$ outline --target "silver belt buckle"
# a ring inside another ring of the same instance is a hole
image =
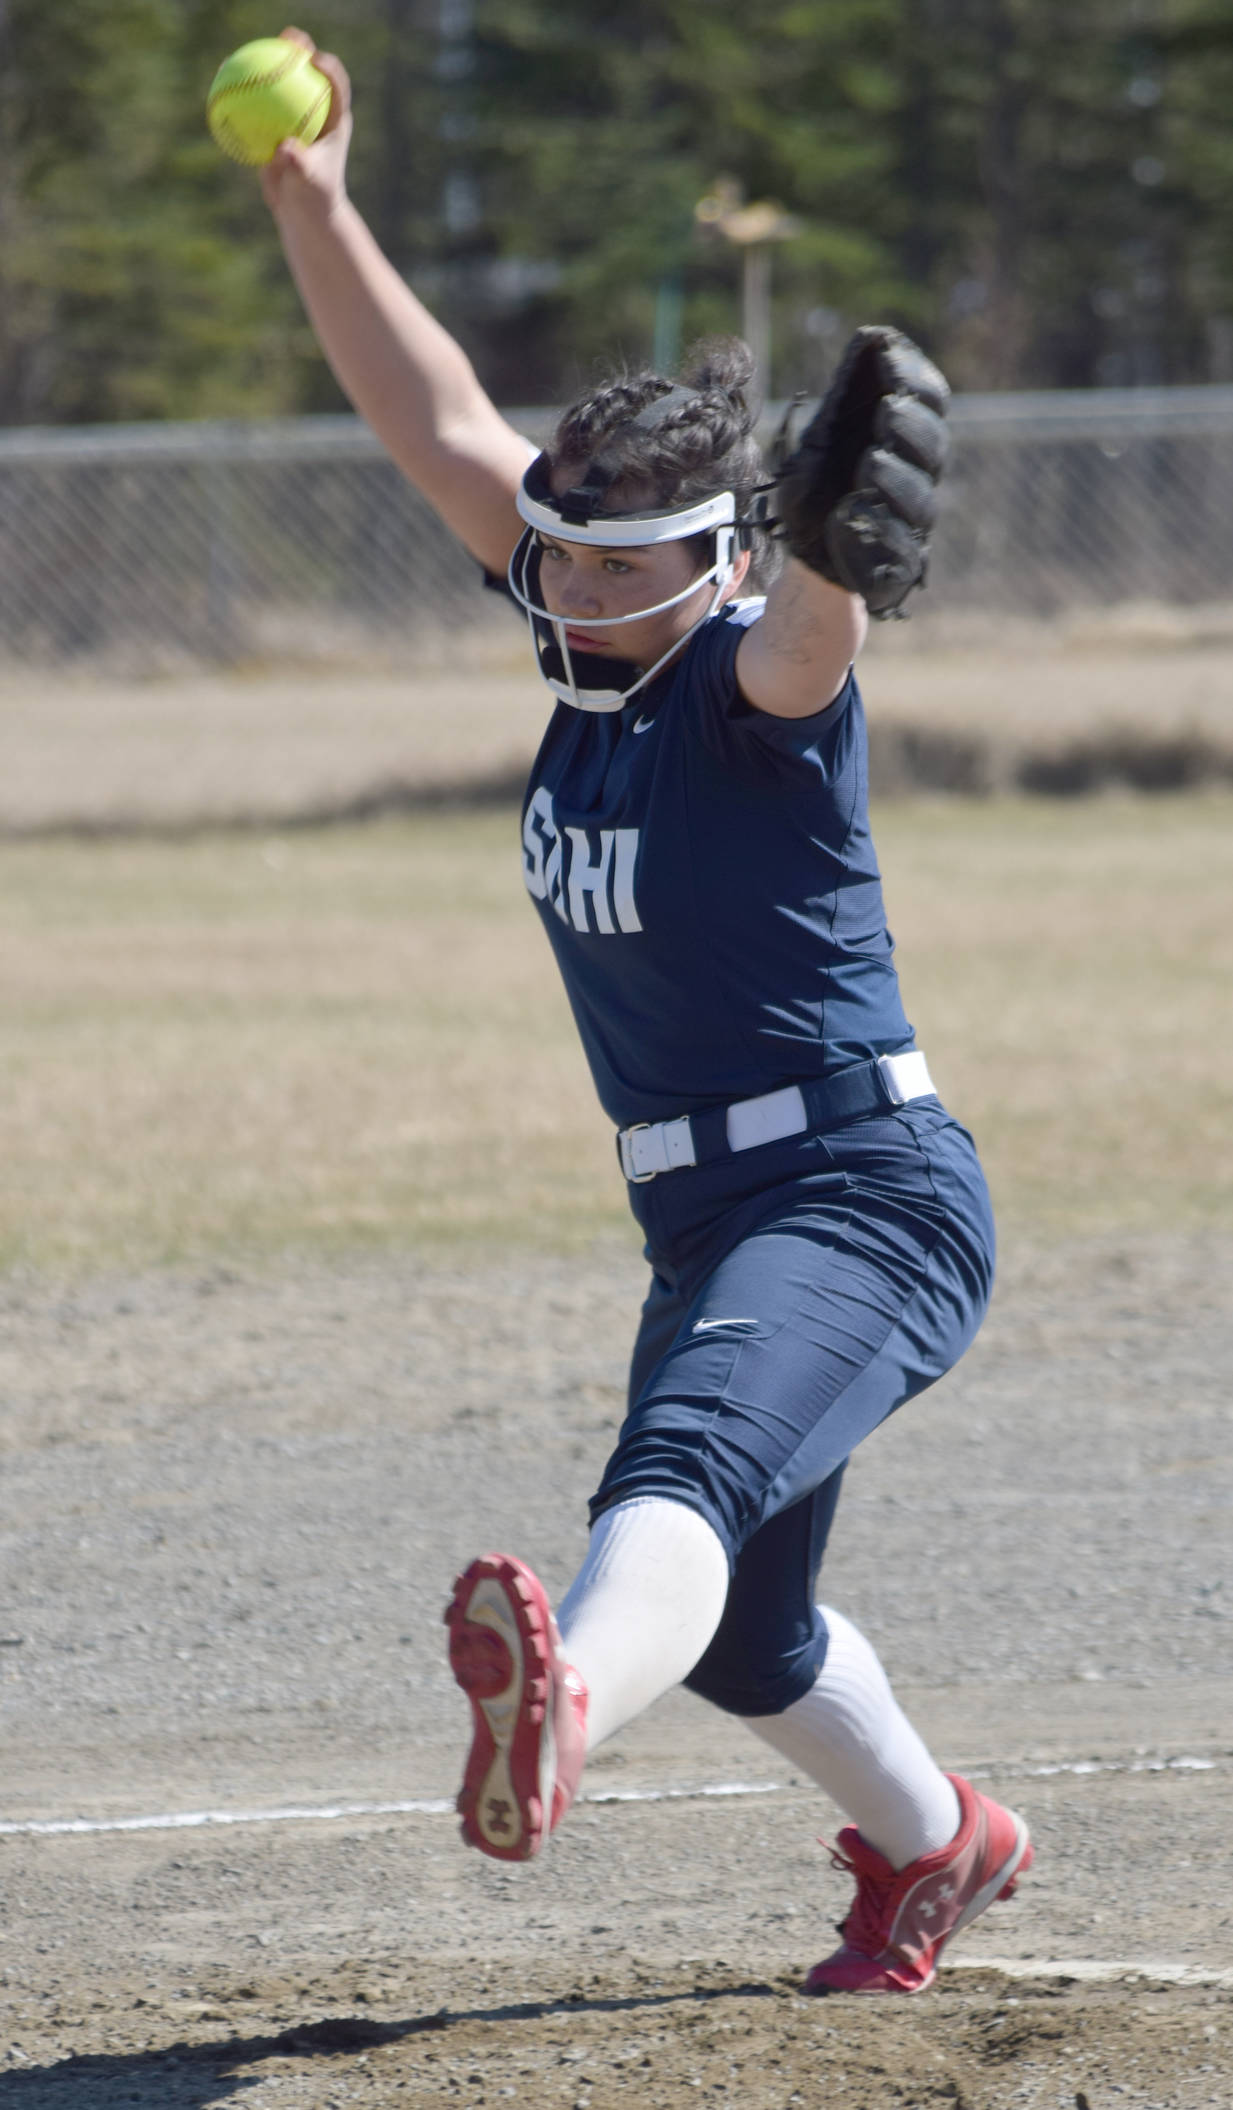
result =
[[[633,1170],[633,1153],[630,1139],[638,1133],[648,1132],[653,1125],[648,1122],[634,1124],[620,1132],[620,1147],[623,1171],[629,1184],[646,1184],[657,1176],[654,1169],[641,1173]]]
[[[875,1059],[884,1090],[893,1107],[898,1108],[921,1096],[933,1095],[935,1090],[923,1051],[913,1049],[896,1056],[882,1055]]]

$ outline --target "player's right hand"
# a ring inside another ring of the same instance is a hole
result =
[[[345,173],[352,128],[350,80],[340,58],[317,49],[309,34],[289,26],[279,34],[309,51],[314,65],[329,79],[332,91],[330,110],[319,137],[309,146],[293,138],[283,141],[261,173],[262,190],[268,205],[276,216],[304,209],[325,220],[346,197]]]

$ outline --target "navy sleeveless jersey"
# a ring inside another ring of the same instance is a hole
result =
[[[756,1095],[912,1044],[901,1006],[868,819],[867,745],[863,709],[854,675],[830,707],[804,720],[779,719],[754,709],[739,692],[734,663],[744,626],[761,614],[763,602],[748,599],[705,623],[677,662],[617,713],[597,714],[558,704],[534,764],[523,812],[524,877],[553,947],[602,1105],[617,1127],[674,1117],[685,1111]]]

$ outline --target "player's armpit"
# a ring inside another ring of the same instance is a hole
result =
[[[793,718],[811,716],[833,702],[843,690],[850,667],[863,642],[868,624],[863,602],[791,558],[768,593],[764,614],[746,630],[736,656],[736,672],[742,693],[751,704],[773,716]]]

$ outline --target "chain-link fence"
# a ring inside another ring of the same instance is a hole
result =
[[[960,397],[954,406],[955,451],[930,587],[931,601],[951,608],[1046,616],[1070,609],[1148,600],[1187,606],[1233,603],[1233,387],[1086,391]]]
[[[473,625],[491,605],[472,563],[355,418],[324,417],[307,420],[9,432],[0,436],[0,657],[22,665],[121,659],[127,667],[164,664],[170,656],[232,664],[291,646],[302,659],[386,647],[426,626]],[[1182,604],[1233,603],[1233,387],[960,397],[953,406],[954,451],[931,571],[929,610],[1048,616],[1065,609],[1147,599]],[[513,414],[533,438],[544,428],[545,412]]]

